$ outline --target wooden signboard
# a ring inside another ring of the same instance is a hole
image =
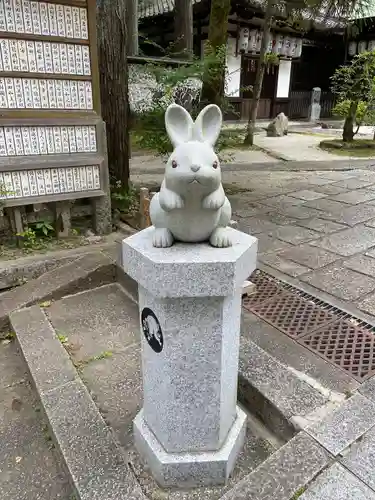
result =
[[[48,2],[25,0],[0,0],[0,185],[3,191],[1,203],[7,207],[20,207],[28,204],[57,203],[80,198],[92,198],[97,232],[106,232],[110,223],[108,168],[106,154],[105,128],[100,115],[100,97],[96,34],[96,0],[52,0]]]

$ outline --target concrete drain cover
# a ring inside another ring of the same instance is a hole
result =
[[[375,369],[375,336],[367,330],[357,326],[349,321],[341,320],[330,324],[310,335],[303,338],[300,343],[347,371],[355,378],[361,381],[374,373]]]
[[[299,343],[331,363],[348,372],[354,378],[361,381],[375,373],[375,327],[362,321],[327,303],[294,287],[282,282],[262,271],[257,270],[249,279],[257,285],[256,294],[244,298],[243,307],[284,333],[293,338]]]

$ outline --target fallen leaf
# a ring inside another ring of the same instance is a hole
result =
[[[20,463],[22,459],[22,457],[17,456],[15,460],[16,460],[16,463]]]
[[[40,307],[45,308],[49,307],[51,305],[51,301],[44,301],[46,302],[41,302],[39,305]]]

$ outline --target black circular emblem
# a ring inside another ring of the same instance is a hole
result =
[[[144,335],[148,343],[153,350],[158,353],[162,352],[163,346],[163,337],[161,327],[159,322],[156,316],[152,310],[146,307],[142,310],[141,317],[141,322]]]

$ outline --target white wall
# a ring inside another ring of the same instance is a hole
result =
[[[292,62],[291,60],[280,60],[278,75],[277,86],[277,91],[276,98],[289,98],[289,91],[291,74]]]
[[[239,53],[236,57],[236,39],[229,36],[227,43],[227,50],[226,63],[227,67],[226,88],[225,95],[231,97],[239,97],[240,95],[241,62],[241,56]],[[205,40],[201,40],[201,50],[203,55],[204,50]]]
[[[232,97],[240,97],[240,89],[241,67],[241,56],[239,53],[236,57],[236,39],[229,37],[227,44],[227,70],[228,74],[226,82],[226,95]]]

